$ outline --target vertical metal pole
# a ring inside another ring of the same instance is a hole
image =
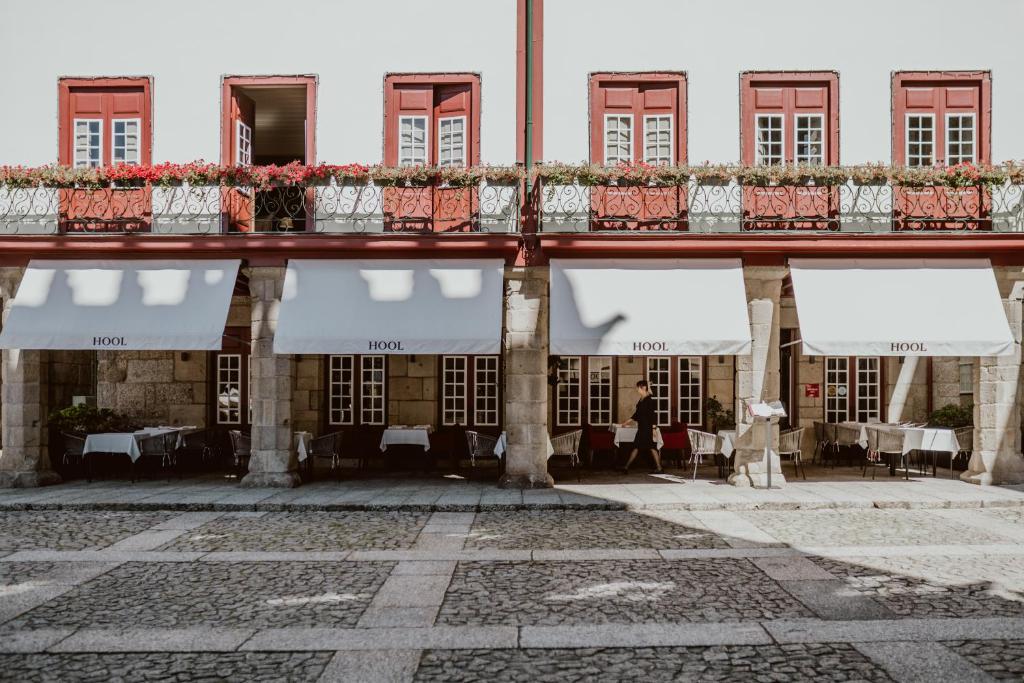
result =
[[[770,426],[771,422],[770,418],[764,419],[764,430],[765,448],[764,455],[765,459],[767,476],[766,482],[766,486],[769,491],[772,487],[772,464],[770,456]]]
[[[534,80],[533,76],[534,46],[533,23],[533,0],[525,0],[525,71],[525,96],[524,100],[525,112],[525,126],[524,165],[527,176],[525,187],[525,196],[526,204],[529,205],[531,196],[531,184],[529,175],[533,164],[533,88]]]

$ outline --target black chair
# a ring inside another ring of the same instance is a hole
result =
[[[141,452],[140,460],[152,461],[157,464],[157,468],[169,470],[175,466],[176,462],[175,454],[179,436],[177,431],[167,432],[167,433],[148,436],[139,440],[139,448]],[[131,470],[132,482],[136,479],[136,463],[133,461]]]
[[[498,441],[497,437],[481,433],[477,431],[465,430],[465,438],[470,466],[474,470],[481,462],[496,461],[498,477],[500,478],[504,471],[504,458],[497,455],[495,451]]]
[[[231,442],[231,446],[233,462],[233,466],[239,478],[243,477],[248,471],[249,463],[251,456],[251,439],[250,435],[244,434],[239,430],[230,430],[229,435]]]
[[[306,464],[308,477],[312,478],[315,470],[315,463],[317,459],[330,461],[330,469],[332,473],[341,468],[341,462],[343,438],[343,432],[335,432],[312,439],[307,446],[307,457]]]
[[[577,475],[577,481],[581,481],[580,462],[580,456],[583,433],[583,429],[579,429],[550,438],[553,452],[551,457],[563,457],[567,459],[570,468],[574,469]]]
[[[220,446],[213,431],[205,429],[197,429],[182,435],[182,443],[175,453],[176,464],[182,468],[186,467],[197,470],[204,470],[213,468],[220,459]]]
[[[85,438],[78,435],[62,432],[61,435],[63,444],[62,465],[69,467],[80,467],[83,465],[84,457]]]

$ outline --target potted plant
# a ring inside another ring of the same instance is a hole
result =
[[[932,412],[928,419],[929,426],[951,429],[956,429],[973,425],[973,407],[970,405],[962,406],[958,404],[948,404]]]
[[[721,430],[728,430],[735,429],[736,425],[734,411],[731,409],[726,409],[717,398],[717,396],[713,396],[705,401],[705,410],[706,424],[711,432],[716,433]]]

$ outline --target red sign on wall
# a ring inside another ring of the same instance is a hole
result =
[[[815,383],[813,384],[805,384],[805,397],[816,398],[820,397],[820,384]]]

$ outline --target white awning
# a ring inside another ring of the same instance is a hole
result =
[[[274,347],[275,353],[444,354],[492,354],[500,352],[504,260],[433,259],[429,260],[291,260],[288,266]]]
[[[559,355],[643,355],[647,354],[716,355],[749,354],[752,347],[741,260],[735,259],[551,259],[550,312],[551,353]]]
[[[144,350],[219,350],[240,262],[236,260],[83,260],[78,261],[34,260],[29,263],[12,304],[9,316],[0,337],[0,348],[68,350],[97,349]]]
[[[988,356],[1007,355],[1014,352],[1014,343],[990,261],[982,259],[855,259],[790,259],[790,267],[804,353],[810,355],[921,356]]]

